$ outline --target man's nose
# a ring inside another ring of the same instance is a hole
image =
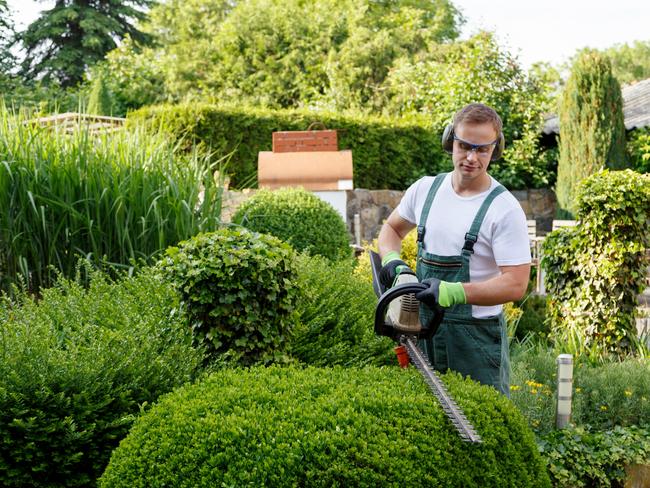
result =
[[[478,155],[476,150],[470,149],[471,150],[467,151],[467,156],[466,156],[468,160],[476,160],[478,159]]]

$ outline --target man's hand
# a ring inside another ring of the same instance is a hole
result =
[[[391,251],[382,259],[382,267],[379,274],[379,279],[382,285],[387,289],[393,287],[398,276],[403,273],[415,274],[405,262],[400,259],[400,255],[396,251]]]
[[[462,283],[458,282],[453,283],[444,281],[434,278],[428,278],[421,282],[430,286],[426,290],[416,293],[416,299],[433,308],[437,305],[446,308],[454,305],[466,303],[466,295]]]

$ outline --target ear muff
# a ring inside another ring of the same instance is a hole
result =
[[[453,151],[454,131],[453,124],[448,124],[445,128],[442,137],[442,147],[446,152],[451,154]],[[498,160],[503,154],[505,146],[505,140],[504,135],[500,131],[497,144],[495,147],[491,157],[491,161]]]
[[[453,151],[453,139],[454,135],[453,124],[448,124],[445,128],[442,137],[442,147],[447,153],[451,154]]]

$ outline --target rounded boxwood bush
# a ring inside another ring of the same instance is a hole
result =
[[[261,190],[247,200],[243,202],[233,216],[232,221],[255,231],[271,234],[289,243],[298,251],[303,251],[313,255],[321,255],[332,260],[336,260],[351,256],[348,233],[344,222],[335,209],[312,193],[303,189],[285,188],[277,190]]]
[[[188,314],[196,344],[205,345],[208,354],[215,358],[247,364],[284,359],[282,352],[296,320],[294,309],[298,287],[294,284],[295,272],[295,253],[291,247],[274,236],[255,233],[241,227],[223,229],[210,233],[204,233],[167,250],[166,255],[158,264],[164,275],[175,287],[181,295],[181,305]]]
[[[522,416],[508,400],[490,387],[481,386],[452,372],[444,377],[449,389],[483,438],[483,444],[469,444],[461,441],[415,369],[366,367],[362,368],[274,368],[230,369],[218,371],[199,383],[183,387],[166,396],[148,412],[139,418],[128,436],[113,453],[110,463],[99,482],[102,488],[168,486],[180,487],[219,486],[419,487],[427,486],[548,487],[550,483],[532,434]]]

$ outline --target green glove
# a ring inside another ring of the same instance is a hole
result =
[[[459,304],[466,304],[467,301],[463,285],[459,282],[455,282],[453,283],[444,281],[440,281],[439,290],[438,304],[443,307],[448,307]]]

